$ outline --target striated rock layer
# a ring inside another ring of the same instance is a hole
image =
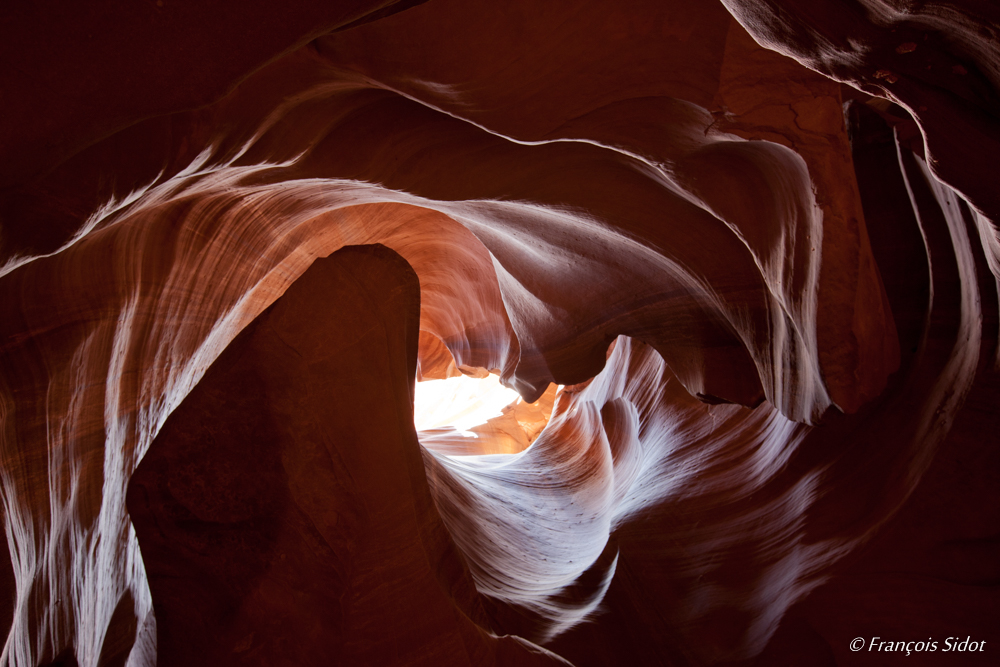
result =
[[[157,623],[158,665],[274,664],[405,664],[409,665],[566,664],[515,637],[495,638],[474,622],[484,615],[462,560],[432,507],[412,421],[412,389],[419,316],[419,283],[406,262],[380,245],[347,248],[316,262],[278,301],[241,332],[167,422],[133,475],[127,504],[142,550]]]
[[[0,175],[0,489],[9,559],[0,559],[4,665],[370,664],[630,664],[669,665],[884,664],[896,657],[849,650],[854,637],[918,640],[961,634],[996,645],[996,497],[998,208],[991,159],[998,129],[996,11],[980,2],[908,5],[862,2],[583,2],[567,7],[432,0],[423,3],[249,6],[218,13],[173,1],[107,15],[9,13],[21,27],[0,82],[11,91]],[[413,430],[413,381],[494,371],[530,405],[485,427],[470,441]],[[989,651],[962,656],[967,664],[994,664]]]

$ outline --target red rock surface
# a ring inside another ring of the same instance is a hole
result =
[[[890,3],[873,0],[575,3],[572,8],[528,2],[320,3],[217,5],[168,0],[131,6],[4,8],[4,120],[0,143],[0,491],[9,559],[0,559],[0,623],[9,628],[2,665],[381,664],[769,665],[996,664],[997,637],[997,275],[998,15],[990,3]],[[491,422],[465,450],[514,454],[453,457],[416,437],[411,414],[413,379],[492,371],[537,407]],[[851,652],[854,637],[914,640],[960,635],[987,641],[986,651],[958,656]]]
[[[242,664],[250,665],[309,664],[332,658],[339,664],[476,665],[497,664],[564,664],[509,637],[498,639],[484,630],[484,613],[464,564],[433,507],[411,416],[420,308],[419,283],[408,263],[381,245],[348,247],[314,263],[283,297],[240,333],[166,423],[131,479],[127,506],[141,546],[156,617],[159,665]]]

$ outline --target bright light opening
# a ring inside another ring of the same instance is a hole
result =
[[[470,437],[474,437],[470,429],[502,415],[503,408],[519,400],[520,396],[517,392],[502,385],[497,375],[490,374],[483,378],[474,378],[463,375],[440,380],[428,380],[415,384],[414,420],[417,431],[451,427]]]

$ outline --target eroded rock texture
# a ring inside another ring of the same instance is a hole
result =
[[[88,10],[5,8],[3,166],[0,172],[0,482],[9,559],[0,559],[0,620],[9,630],[0,661],[7,665],[380,664],[771,665],[904,664],[938,657],[850,651],[854,637],[916,641],[970,635],[988,648],[954,660],[995,665],[997,602],[997,275],[997,15],[990,3],[768,2],[533,2],[253,3],[215,8],[168,1]],[[496,424],[459,446],[418,440],[411,417],[413,380],[493,371],[535,406]]]
[[[159,665],[233,664],[290,665],[321,663],[442,665],[495,664],[500,656],[519,664],[561,664],[508,638],[497,640],[471,620],[484,617],[473,584],[436,512],[428,489],[412,419],[412,389],[419,318],[419,283],[406,261],[380,245],[348,247],[314,263],[281,299],[241,332],[165,425],[131,479],[128,508],[141,545],[156,616]]]

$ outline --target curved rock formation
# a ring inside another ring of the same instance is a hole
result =
[[[204,9],[169,0],[108,15],[22,13],[2,80],[10,95],[0,198],[0,484],[9,557],[0,571],[7,635],[0,663],[155,666],[188,664],[669,665],[885,664],[886,654],[850,651],[855,636],[914,641],[957,634],[996,643],[996,459],[998,215],[991,158],[998,130],[996,11],[982,3],[904,5],[873,2],[578,3],[572,7],[445,1]],[[537,407],[506,415],[460,446],[412,428],[413,381],[490,370]],[[989,650],[965,656],[968,664],[993,664]]]
[[[334,660],[340,664],[566,664],[515,637],[492,637],[476,622],[483,614],[461,560],[432,506],[412,422],[412,397],[419,316],[419,283],[407,263],[383,246],[349,247],[314,263],[283,297],[242,331],[166,423],[130,481],[128,509],[143,551],[156,620],[159,665],[234,664],[311,664]]]

